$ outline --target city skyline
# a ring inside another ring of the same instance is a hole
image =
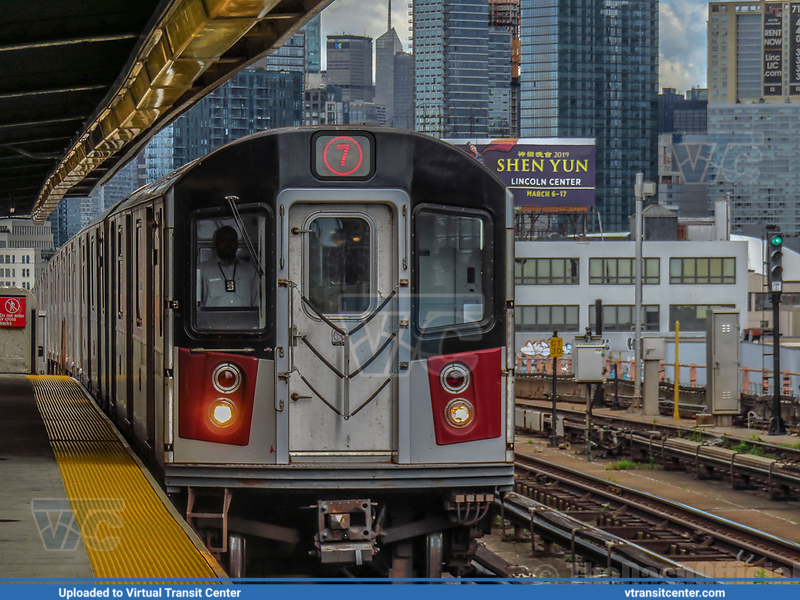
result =
[[[706,87],[707,52],[706,29],[708,2],[699,0],[667,0],[659,3],[659,88],[674,88],[682,93],[693,87]],[[341,34],[366,35],[375,39],[386,31],[387,19],[387,0],[335,0],[322,12],[321,33],[323,40],[329,35]],[[409,48],[408,0],[393,0],[392,23],[405,50]]]

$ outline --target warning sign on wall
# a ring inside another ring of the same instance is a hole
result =
[[[25,327],[26,323],[26,298],[22,297],[0,297],[0,327]]]

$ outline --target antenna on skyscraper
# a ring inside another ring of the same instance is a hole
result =
[[[387,31],[389,31],[392,29],[391,18],[392,9],[391,8],[391,0],[388,0],[388,20]]]

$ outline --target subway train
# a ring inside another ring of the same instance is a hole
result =
[[[431,137],[390,128],[304,127],[261,132],[236,140],[140,189],[95,219],[60,249],[37,281],[36,292],[47,319],[46,356],[49,373],[67,373],[80,381],[139,453],[192,525],[235,577],[259,571],[258,563],[275,554],[302,556],[325,569],[374,567],[392,577],[434,577],[466,573],[495,496],[513,484],[513,209],[510,194],[492,173],[462,151]]]

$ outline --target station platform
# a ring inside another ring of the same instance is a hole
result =
[[[211,582],[227,575],[172,506],[165,494],[103,413],[97,407],[79,383],[68,377],[48,376],[0,375],[0,462],[0,569],[1,578],[179,579],[188,579]]]

